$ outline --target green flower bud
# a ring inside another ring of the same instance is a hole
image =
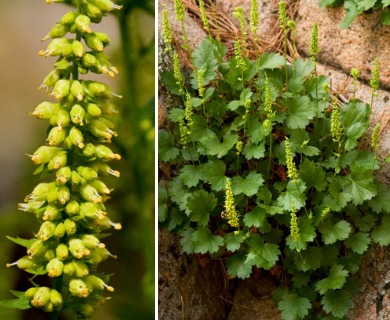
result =
[[[42,218],[45,221],[52,221],[57,220],[61,218],[61,210],[57,207],[54,205],[51,204],[47,205]]]
[[[101,219],[96,220],[94,221],[96,225],[94,226],[102,230],[107,230],[111,228],[112,227],[117,230],[121,230],[122,226],[120,223],[115,223],[113,222],[106,216]]]
[[[103,162],[98,161],[100,162],[96,162],[91,166],[95,169],[94,170],[101,174],[106,175],[110,174],[116,177],[120,177],[120,172],[112,169],[110,166]]]
[[[72,184],[76,185],[78,184],[82,184],[86,182],[85,179],[84,179],[75,171],[73,171],[72,174]]]
[[[75,12],[68,12],[64,14],[60,20],[60,23],[65,25],[68,26],[72,25],[74,22],[77,16],[77,13]]]
[[[38,287],[32,287],[30,288],[25,291],[25,295],[28,300],[32,300],[35,294],[38,289]]]
[[[90,318],[92,315],[94,311],[94,309],[91,305],[83,303],[84,304],[77,305],[76,308],[76,312],[78,316],[78,317],[83,318]]]
[[[82,132],[76,127],[72,127],[70,130],[69,134],[69,138],[72,144],[76,146],[81,149],[84,148],[84,138]]]
[[[116,137],[117,135],[117,133],[109,128],[106,123],[100,120],[96,119],[96,120],[91,121],[89,125],[89,129],[92,134],[97,137],[100,137],[105,138],[109,140],[114,136]]]
[[[57,224],[51,221],[44,221],[41,226],[37,235],[37,236],[40,240],[45,241],[54,236],[54,232]]]
[[[85,111],[83,107],[81,105],[77,104],[74,104],[70,112],[70,116],[71,120],[74,124],[77,124],[81,126],[85,123],[83,123],[85,115]]]
[[[52,203],[57,201],[57,186],[55,182],[53,182],[48,184],[48,190],[46,196],[46,198],[49,203]]]
[[[15,262],[6,264],[6,267],[9,268],[16,265],[19,269],[25,270],[30,268],[34,266],[35,263],[33,261],[30,256],[26,255]]]
[[[54,67],[58,70],[70,70],[70,69],[72,66],[72,62],[71,62],[66,59],[59,59],[54,65]]]
[[[90,3],[88,3],[86,4],[86,8],[85,10],[87,15],[91,20],[92,22],[96,23],[100,23],[102,19],[103,15],[101,10],[96,6]]]
[[[48,250],[47,248],[43,255],[44,260],[49,261],[55,258],[56,257],[55,252],[52,248],[48,248]]]
[[[58,100],[63,98],[64,97],[68,96],[70,89],[70,81],[65,79],[61,79],[57,81],[52,92],[52,95]]]
[[[48,276],[51,277],[57,277],[61,275],[63,271],[64,266],[63,262],[59,259],[57,258],[53,258],[55,259],[50,260],[48,264],[46,265],[46,269],[48,272]]]
[[[83,150],[82,155],[83,153],[83,156],[89,159],[94,158],[96,154],[96,148],[94,144],[88,143]]]
[[[77,16],[74,23],[75,23],[76,29],[82,33],[91,33],[92,31],[90,28],[91,20],[88,16],[81,14]]]
[[[85,35],[85,42],[87,46],[91,49],[95,51],[102,52],[104,49],[104,45],[102,41],[97,37],[95,33],[90,33],[92,34]]]
[[[54,307],[52,303],[50,302],[52,301],[48,301],[43,307],[42,310],[47,313],[52,313],[54,309]]]
[[[82,101],[84,97],[84,92],[83,85],[77,80],[73,80],[70,88],[70,92],[75,96],[78,101]]]
[[[61,144],[66,138],[67,134],[64,130],[59,130],[59,128],[57,127],[55,127],[51,129],[48,135],[47,141],[48,145],[53,146],[57,146]]]
[[[70,240],[69,239],[69,243],[68,247],[70,252],[76,259],[80,259],[90,254],[90,250],[85,247],[83,241],[80,239],[75,238]]]
[[[79,213],[80,209],[80,206],[78,202],[74,200],[73,200],[69,202],[68,203],[65,207],[65,212],[71,217]]]
[[[77,169],[77,171],[80,175],[82,177],[86,180],[88,180],[86,181],[96,179],[98,178],[98,174],[97,173],[93,168],[83,166],[79,166]]]
[[[66,151],[58,151],[49,162],[48,165],[48,169],[51,170],[56,170],[66,165],[67,161],[67,155]]]
[[[82,298],[86,298],[89,294],[90,293],[86,285],[83,280],[79,279],[72,279],[69,284],[69,290],[72,295]]]
[[[85,52],[85,49],[81,42],[77,40],[73,40],[71,46],[72,44],[72,52],[75,56],[80,58],[84,56]]]
[[[31,255],[32,257],[36,255],[37,256],[42,256],[48,249],[48,245],[41,240],[37,239],[38,240],[35,240],[27,251],[27,254]]]
[[[64,223],[60,222],[61,223],[58,223],[56,227],[54,232],[54,236],[57,238],[62,238],[65,234],[66,232]]]
[[[66,219],[64,222],[65,231],[68,235],[72,235],[76,233],[77,231],[77,226],[75,222],[70,219]]]
[[[62,305],[63,304],[63,300],[62,296],[57,290],[53,289],[51,289],[50,294],[50,301],[53,305],[55,309],[59,309]]]
[[[49,189],[49,184],[47,183],[40,183],[33,189],[32,193],[25,198],[25,201],[30,200],[46,200],[47,196],[47,193]]]
[[[85,262],[78,260],[73,260],[72,263],[74,267],[74,275],[77,277],[81,278],[87,276],[89,273],[89,268]]]
[[[93,117],[99,117],[101,114],[101,109],[96,104],[92,103],[88,103],[86,107],[86,109],[87,113]]]
[[[57,82],[60,78],[60,72],[57,70],[52,70],[44,79],[42,83],[38,89],[45,88],[47,92],[49,87],[54,87]]]
[[[68,187],[63,185],[59,185],[57,189],[57,198],[59,202],[63,205],[68,201],[69,201],[70,197],[70,191]]]
[[[113,96],[112,92],[108,85],[95,81],[85,81],[86,87],[86,91],[92,99],[93,98],[100,97],[105,99],[110,98]]]
[[[82,62],[85,67],[88,68],[96,67],[97,65],[97,61],[96,57],[92,54],[90,53],[86,53],[83,57]]]
[[[94,249],[98,247],[103,248],[105,247],[105,245],[99,241],[99,240],[96,236],[88,234],[85,234],[81,236],[81,240],[82,240],[86,248],[90,249]]]
[[[95,188],[98,192],[98,193],[103,194],[110,194],[110,190],[106,185],[106,184],[101,181],[96,179],[91,182],[90,183],[91,186]]]
[[[42,50],[38,53],[42,56],[48,57],[49,56],[65,55],[69,55],[72,51],[70,40],[65,38],[54,38],[49,44],[46,50]]]
[[[61,38],[66,35],[69,30],[68,26],[65,25],[60,23],[58,23],[52,27],[48,35],[47,35],[41,40],[44,41],[50,38]]]
[[[111,149],[104,145],[97,145],[95,148],[95,153],[97,157],[103,160],[111,160],[115,159],[120,160],[121,158],[121,156],[112,152]]]
[[[123,7],[121,6],[116,4],[110,0],[90,0],[92,1],[88,1],[93,4],[103,12],[101,13],[106,13],[110,12],[115,9],[118,10],[119,10]]]
[[[71,261],[69,262],[64,264],[64,266],[63,273],[69,276],[73,276],[75,271],[75,264],[74,266],[73,261]]]
[[[57,125],[59,130],[69,125],[70,121],[70,117],[69,112],[68,110],[64,108],[60,108],[56,114],[50,119],[50,124],[55,125]]]
[[[83,279],[87,287],[90,291],[91,292],[96,290],[101,291],[105,289],[105,287],[108,291],[113,292],[114,290],[114,288],[110,286],[107,285],[102,279],[95,275],[89,275]]]
[[[70,180],[71,179],[71,175],[72,173],[70,167],[66,166],[57,170],[56,175],[56,182],[61,183],[59,184],[64,184]]]
[[[39,287],[36,291],[33,298],[31,302],[32,305],[37,308],[41,308],[49,301],[50,297],[50,288],[46,287]]]
[[[30,115],[31,115],[39,119],[43,119],[48,120],[56,114],[60,108],[58,104],[46,101],[41,103],[40,103]]]
[[[41,146],[35,151],[31,157],[31,159],[34,163],[35,164],[40,165],[38,164],[48,163],[54,156],[58,151],[59,149],[55,147],[45,146]]]
[[[104,219],[106,213],[98,207],[99,206],[94,203],[90,202],[85,202],[80,205],[80,214],[89,218],[96,219]]]
[[[88,184],[83,184],[80,188],[80,194],[85,200],[93,203],[97,203],[102,202],[103,199],[95,188]]]
[[[22,211],[35,213],[42,207],[45,202],[46,201],[36,201],[32,200],[34,201],[29,201],[26,203],[19,203],[18,205],[18,209]]]
[[[61,243],[60,243],[55,250],[56,254],[56,256],[59,260],[63,261],[69,258],[69,252],[68,248],[65,244]]]

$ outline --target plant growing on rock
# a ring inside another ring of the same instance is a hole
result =
[[[380,21],[385,25],[390,25],[390,12],[389,8],[390,4],[390,1],[386,0],[369,0],[365,1],[353,0],[320,0],[319,2],[320,6],[325,7],[325,6],[332,7],[337,7],[343,5],[346,13],[344,18],[340,25],[341,28],[344,29],[348,28],[358,15],[374,10],[381,10]]]
[[[31,287],[24,292],[11,291],[17,299],[0,302],[2,306],[24,309],[35,307],[49,314],[49,319],[57,319],[63,309],[73,309],[79,318],[89,318],[96,307],[107,299],[104,291],[114,292],[114,288],[108,285],[109,277],[98,271],[98,265],[112,255],[100,240],[108,235],[106,231],[111,228],[120,229],[122,225],[112,222],[107,215],[105,203],[110,197],[111,189],[101,180],[104,175],[119,177],[119,172],[112,169],[107,163],[112,160],[120,159],[120,155],[115,153],[107,146],[116,135],[111,117],[116,113],[115,106],[108,101],[115,95],[107,84],[93,80],[87,80],[84,76],[89,72],[114,76],[118,72],[104,52],[111,39],[106,33],[93,31],[92,23],[100,23],[105,14],[121,7],[108,0],[78,0],[72,1],[46,0],[46,3],[65,2],[74,6],[75,10],[64,14],[58,23],[54,25],[42,41],[51,40],[46,49],[39,52],[43,57],[57,57],[54,68],[45,78],[41,86],[56,101],[45,101],[39,104],[31,114],[35,118],[47,120],[50,124],[46,144],[40,147],[29,156],[38,167],[34,173],[41,176],[42,180],[19,206],[20,210],[33,214],[41,224],[33,239],[7,237],[12,241],[26,248],[26,255],[8,266],[15,266],[31,274]]]
[[[182,248],[187,253],[208,254],[212,257],[224,257],[228,275],[242,279],[250,277],[254,270],[271,270],[272,275],[283,269],[280,285],[274,292],[275,301],[283,319],[345,319],[358,285],[356,274],[363,256],[373,243],[390,245],[390,238],[385,230],[389,227],[387,200],[390,196],[389,188],[376,178],[375,174],[381,165],[375,154],[378,143],[378,129],[374,130],[373,137],[367,137],[371,107],[356,98],[342,105],[329,91],[329,79],[316,73],[317,31],[315,26],[311,45],[312,59],[296,59],[290,65],[280,53],[264,53],[255,60],[248,59],[236,45],[233,58],[226,57],[226,48],[218,41],[208,36],[192,54],[193,71],[186,80],[176,65],[175,72],[167,71],[161,75],[168,91],[181,102],[168,112],[173,130],[159,130],[159,160],[171,166],[172,176],[166,176],[160,184],[159,195],[159,221],[162,226],[180,235]],[[199,79],[199,69],[202,75],[201,85]]]

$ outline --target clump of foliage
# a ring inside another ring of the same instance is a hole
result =
[[[390,25],[390,10],[389,8],[390,4],[390,0],[363,0],[365,1],[357,0],[320,0],[319,2],[320,6],[325,7],[325,6],[332,7],[338,7],[344,4],[345,12],[345,16],[340,26],[343,30],[344,29],[348,28],[355,19],[358,16],[368,11],[377,10],[381,10],[380,21],[385,25]]]
[[[12,241],[26,248],[26,255],[8,266],[16,266],[32,275],[30,288],[23,292],[12,291],[16,299],[1,302],[2,306],[24,309],[35,307],[49,314],[50,319],[57,319],[63,309],[73,309],[79,318],[89,318],[97,306],[108,298],[104,296],[105,289],[111,292],[115,289],[108,285],[109,276],[100,273],[97,269],[98,265],[112,255],[100,240],[108,235],[106,231],[111,228],[120,229],[122,225],[112,222],[107,215],[105,203],[109,198],[111,191],[102,180],[102,176],[111,175],[119,178],[119,172],[111,168],[107,163],[121,157],[107,146],[117,134],[114,130],[114,124],[110,119],[116,112],[116,107],[108,101],[115,95],[105,83],[84,79],[88,72],[113,76],[117,73],[116,67],[112,66],[104,50],[111,40],[106,33],[92,31],[92,23],[100,23],[105,14],[121,7],[108,0],[76,0],[71,3],[76,9],[63,15],[59,21],[41,41],[51,39],[46,49],[39,52],[43,57],[58,57],[53,69],[43,81],[41,88],[45,89],[56,101],[45,101],[39,104],[31,114],[35,118],[47,120],[50,124],[46,143],[30,155],[32,160],[38,167],[34,173],[40,175],[42,180],[19,206],[20,210],[33,214],[41,224],[33,239],[7,237]],[[49,4],[55,2],[65,2],[60,0],[45,0]]]
[[[264,53],[251,61],[241,49],[239,39],[235,43],[234,56],[228,58],[226,49],[221,42],[208,36],[191,55],[193,71],[186,79],[174,52],[174,70],[165,72],[162,77],[168,91],[181,102],[169,111],[172,130],[162,129],[159,133],[159,160],[172,166],[172,176],[161,182],[159,188],[159,225],[180,235],[182,248],[187,253],[208,254],[212,257],[224,257],[228,275],[242,279],[250,277],[254,270],[283,270],[283,281],[273,294],[283,319],[344,319],[352,304],[352,296],[358,287],[357,272],[364,253],[374,244],[390,245],[390,237],[387,231],[390,225],[388,200],[390,196],[387,186],[374,177],[381,165],[375,154],[378,144],[378,130],[374,130],[372,138],[367,137],[372,106],[355,98],[342,105],[329,92],[329,79],[316,73],[317,37],[318,28],[314,25],[310,50],[311,59],[295,59],[290,65],[280,53]]]

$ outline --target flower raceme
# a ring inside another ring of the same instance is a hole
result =
[[[109,257],[114,257],[100,240],[108,228],[121,229],[121,225],[110,220],[104,203],[109,199],[111,189],[100,179],[108,174],[119,178],[119,172],[112,169],[106,162],[120,159],[120,155],[113,152],[107,145],[117,135],[110,117],[116,113],[114,106],[107,100],[117,95],[105,83],[85,79],[80,77],[90,72],[114,77],[118,72],[104,52],[105,47],[111,42],[109,36],[103,32],[94,32],[92,23],[100,23],[105,13],[122,8],[109,0],[81,0],[72,2],[78,10],[66,13],[41,41],[51,40],[46,49],[39,52],[40,56],[49,57],[54,56],[58,59],[53,70],[44,79],[40,88],[44,88],[56,102],[44,101],[37,106],[31,115],[39,119],[48,120],[50,125],[46,143],[30,155],[32,162],[39,166],[35,173],[53,177],[52,181],[39,183],[19,206],[20,210],[34,214],[41,225],[34,239],[29,240],[9,238],[15,242],[27,248],[27,254],[14,263],[7,264],[8,268],[14,265],[34,275],[46,275],[54,280],[52,286],[40,286],[36,281],[32,282],[33,286],[26,291],[23,298],[29,301],[30,306],[41,309],[45,312],[58,314],[64,306],[75,310],[80,318],[90,317],[95,307],[106,299],[103,295],[103,290],[114,291],[114,288],[107,285],[108,278],[97,272],[97,265]],[[62,2],[62,0],[46,0],[48,4]],[[63,38],[70,34],[72,38]]]

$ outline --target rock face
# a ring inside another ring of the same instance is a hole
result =
[[[340,30],[339,25],[344,16],[344,8],[331,9],[318,7],[318,0],[284,0],[296,8],[296,31],[295,40],[299,51],[303,56],[307,55],[313,22],[317,22],[319,29],[319,44],[320,48],[318,72],[332,78],[332,87],[348,99],[353,96],[353,83],[348,75],[352,67],[360,70],[362,80],[358,85],[356,94],[357,98],[369,103],[371,98],[371,90],[367,83],[369,79],[374,59],[379,55],[382,88],[375,97],[371,122],[381,124],[379,156],[382,160],[389,155],[390,143],[390,110],[389,106],[390,88],[390,45],[388,41],[390,34],[390,27],[381,25],[376,12],[359,16],[347,30]],[[279,320],[280,316],[271,299],[273,284],[269,278],[239,281],[234,289],[226,290],[225,277],[219,262],[203,260],[199,264],[199,257],[185,255],[181,252],[178,238],[161,229],[159,235],[159,319],[164,320],[198,319],[259,320]],[[354,300],[354,306],[349,315],[349,319],[362,320],[390,320],[390,248],[373,247],[363,261],[359,274],[363,285]],[[277,17],[278,0],[259,0],[260,22],[259,37],[267,42],[271,42],[279,31]],[[226,14],[231,21],[238,23],[232,14],[235,6],[241,6],[249,13],[251,0],[213,0],[217,9]],[[192,50],[207,36],[193,18],[187,15],[185,24]],[[163,87],[159,87],[159,105],[158,124],[160,128],[166,125],[167,110],[172,106]],[[159,34],[161,34],[161,18],[162,4],[166,1],[171,23],[174,19],[173,0],[159,0]],[[172,26],[175,40],[178,44],[182,43],[181,25],[175,21]],[[379,175],[390,187],[390,164],[383,168]],[[193,4],[195,0],[183,0]]]
[[[225,285],[224,276],[222,272],[220,261],[210,261],[207,259],[200,263],[196,256],[189,256],[182,253],[177,237],[164,230],[160,230],[158,234],[159,238],[159,244],[158,248],[159,252],[158,289],[158,319],[165,320],[174,320],[178,319],[191,320],[210,320],[208,319],[222,320],[227,319],[227,313],[230,307],[227,302],[231,299],[229,294],[225,289]]]

